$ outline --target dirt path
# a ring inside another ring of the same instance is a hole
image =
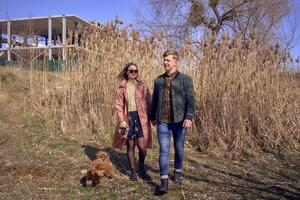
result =
[[[136,183],[130,182],[127,176],[128,170],[125,151],[116,151],[108,145],[98,145],[102,142],[92,141],[80,141],[72,139],[55,130],[47,119],[29,110],[26,100],[28,89],[17,78],[13,73],[8,70],[0,69],[0,76],[1,80],[0,87],[0,199],[300,199],[300,155],[287,155],[279,157],[267,155],[262,159],[255,159],[251,158],[241,159],[218,158],[211,155],[202,154],[187,146],[185,164],[185,169],[183,175],[184,180],[182,186],[177,186],[170,182],[170,192],[161,198],[154,195],[154,190],[159,181],[157,155],[158,157],[158,149],[156,140],[153,148],[147,154],[147,171],[153,180],[144,183],[140,180]],[[104,180],[98,188],[83,188],[80,183],[84,175],[81,171],[85,169],[97,150],[104,150],[108,152],[115,167],[122,178],[120,179]]]

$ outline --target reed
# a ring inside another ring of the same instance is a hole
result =
[[[253,36],[251,41],[245,42],[237,36],[233,38],[223,35],[219,41],[212,35],[198,41],[197,45],[192,45],[191,40],[187,40],[179,50],[181,57],[181,66],[179,70],[193,77],[196,95],[196,112],[194,120],[194,128],[188,136],[188,141],[201,151],[212,152],[217,154],[230,152],[254,154],[265,151],[275,153],[283,151],[299,151],[300,137],[299,76],[285,68],[279,53],[280,46],[269,47],[260,45]],[[97,135],[100,140],[110,141],[115,124],[114,97],[118,83],[116,76],[127,62],[134,62],[138,64],[143,79],[152,90],[155,77],[164,72],[162,65],[162,55],[164,51],[173,46],[160,34],[153,34],[152,37],[141,38],[138,32],[126,29],[119,29],[111,25],[100,28],[96,28],[89,30],[83,29],[69,35],[75,35],[75,48],[68,51],[69,57],[75,59],[76,63],[65,68],[60,72],[54,72],[29,70],[30,97],[33,107],[44,115],[51,116],[60,127],[63,133],[79,139],[87,139]]]

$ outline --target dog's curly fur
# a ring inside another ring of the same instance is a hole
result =
[[[93,161],[91,161],[89,168],[86,175],[86,185],[89,186],[96,186],[100,183],[100,179],[104,177],[104,176],[108,176],[112,178],[116,177],[112,164],[110,161],[109,156],[106,152],[100,151],[99,150],[96,154],[96,159]]]

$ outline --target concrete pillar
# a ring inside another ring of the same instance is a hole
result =
[[[27,47],[25,46],[27,46],[27,41],[28,37],[25,35],[23,38],[23,46]]]
[[[16,46],[16,37],[17,36],[13,35],[10,37],[12,38],[11,41],[11,46],[12,48]]]
[[[53,46],[56,46],[57,36],[55,32],[53,30],[53,35],[52,33],[53,39]]]
[[[34,39],[36,48],[37,47],[38,47],[39,40],[39,36],[35,36]]]
[[[63,60],[66,60],[66,46],[65,48],[66,44],[66,19],[65,15],[62,19],[62,39],[63,47],[62,51],[63,55],[61,56],[63,56]]]
[[[48,44],[48,48],[49,46],[48,53],[48,60],[52,60],[52,50],[51,48],[52,44],[51,46],[52,36],[52,20],[50,16],[48,19],[48,40],[47,38]]]
[[[10,49],[11,45],[11,22],[9,21],[7,21],[7,43],[8,47],[7,54],[7,61],[11,61],[11,53]]]
[[[0,30],[0,48],[2,48],[2,30]]]

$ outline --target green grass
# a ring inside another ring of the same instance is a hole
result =
[[[2,82],[6,82],[15,80],[16,78],[15,74],[14,74],[11,72],[7,72],[0,74],[0,81]]]

